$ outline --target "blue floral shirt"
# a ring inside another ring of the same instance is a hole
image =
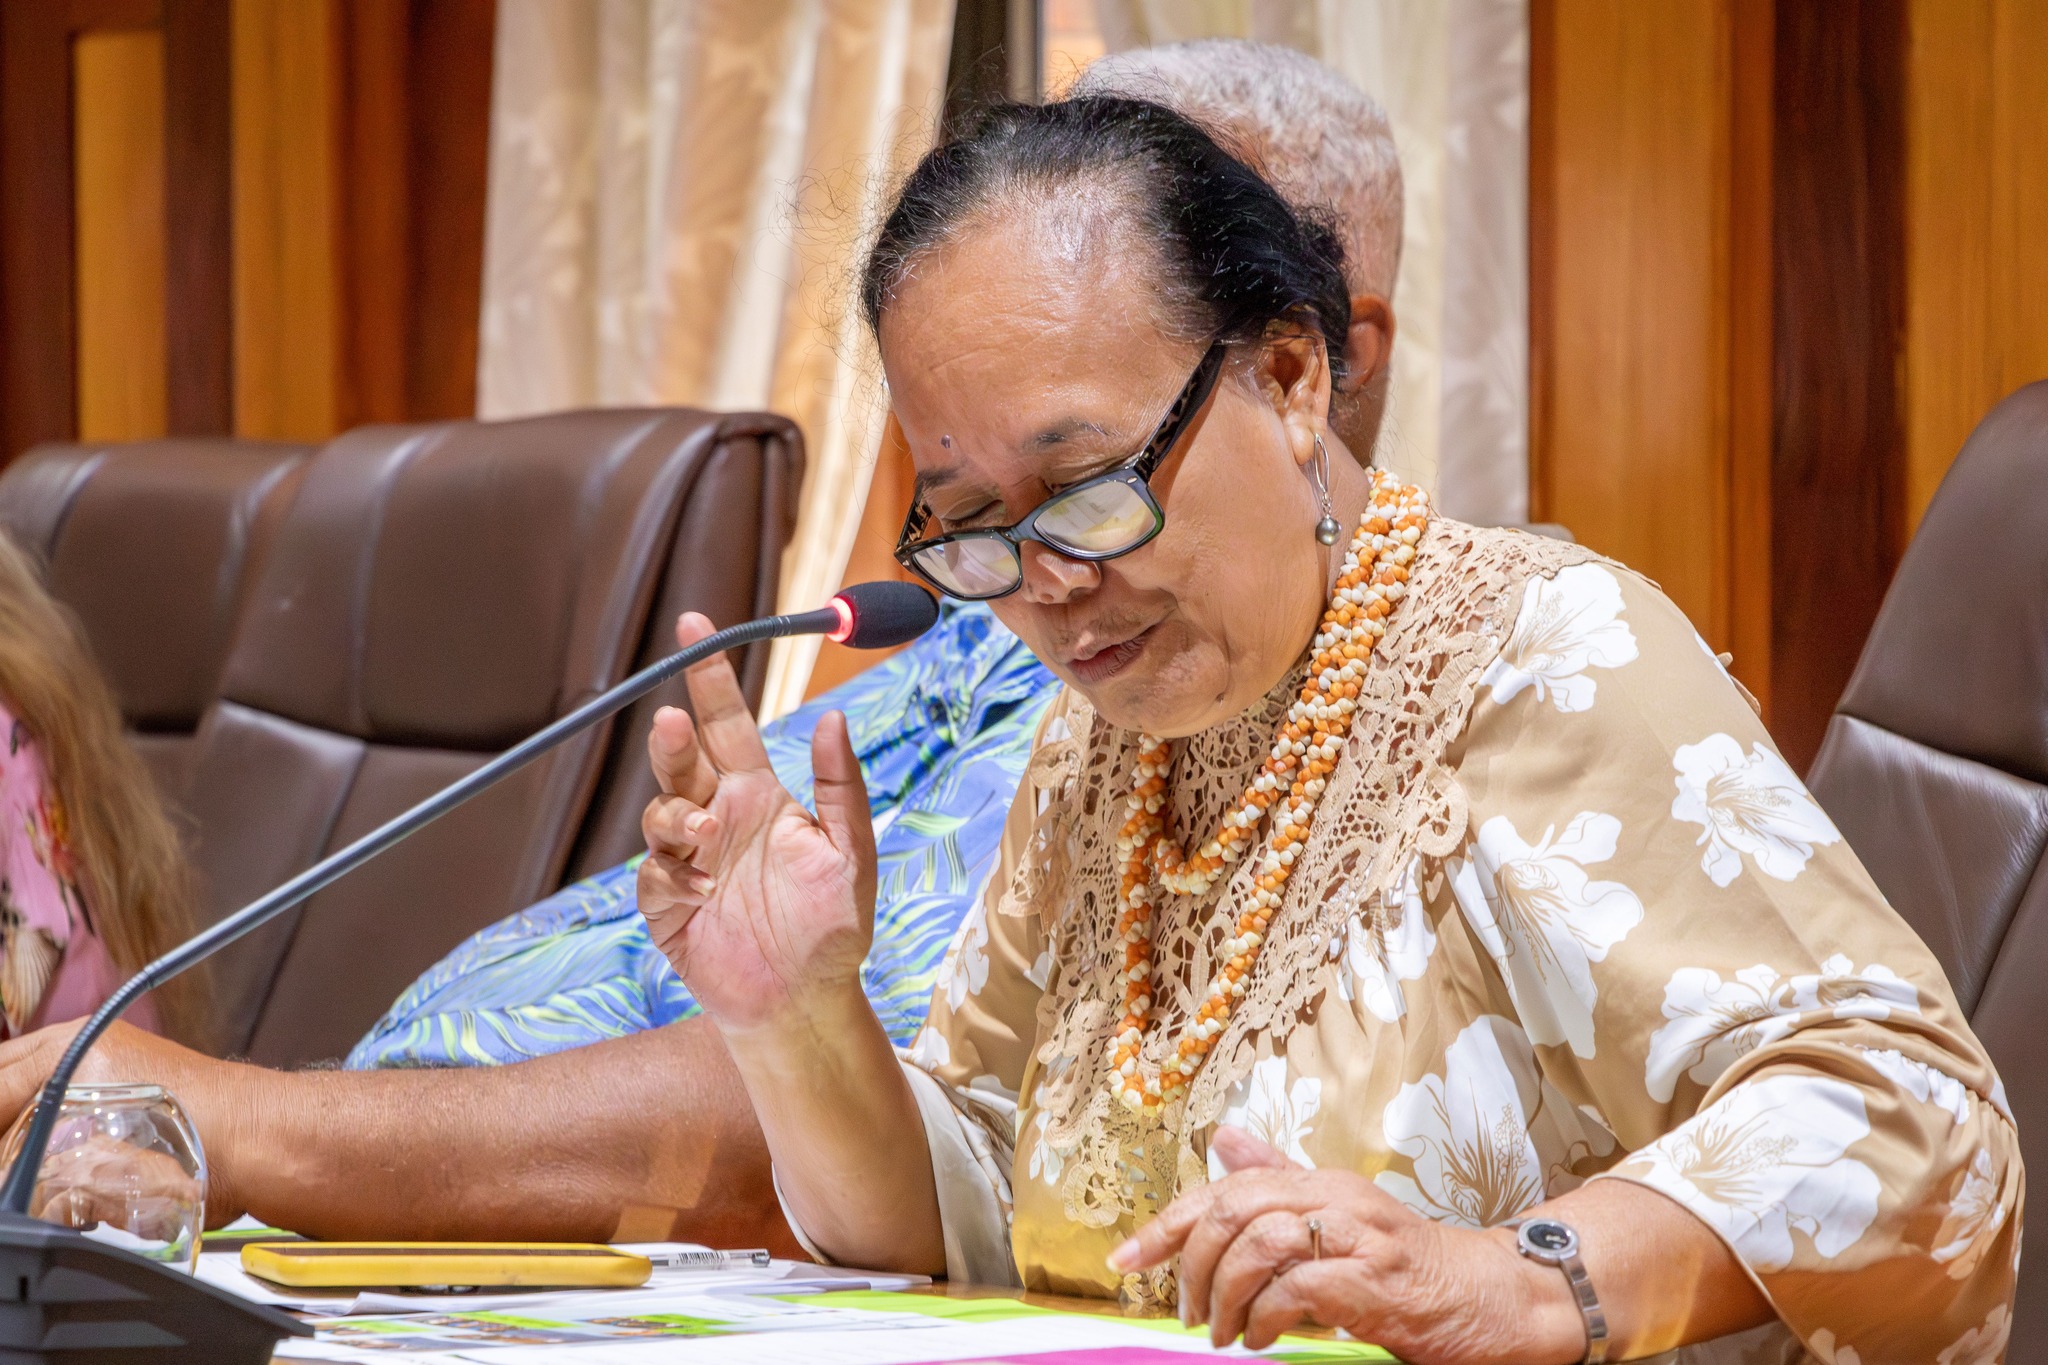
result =
[[[772,762],[788,789],[808,806],[812,798],[809,743],[820,716],[842,709],[867,781],[879,856],[875,938],[863,971],[865,988],[892,1041],[906,1045],[922,1023],[944,951],[994,865],[1006,814],[1028,758],[1037,720],[1059,684],[984,605],[947,602],[936,627],[907,649],[763,729]],[[647,933],[636,903],[637,858],[571,886],[471,937],[409,987],[346,1060],[349,1069],[496,1064],[520,1060],[676,1022],[700,1009]]]

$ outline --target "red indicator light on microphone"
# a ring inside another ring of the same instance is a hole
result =
[[[835,596],[828,604],[838,617],[839,625],[827,633],[825,637],[836,643],[845,643],[852,637],[855,627],[855,615],[853,607],[843,596]]]

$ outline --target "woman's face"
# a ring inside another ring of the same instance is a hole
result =
[[[1205,411],[1150,482],[1166,521],[1159,536],[1129,555],[1096,564],[1068,559],[1037,543],[1023,546],[1024,586],[992,604],[997,617],[1110,722],[1171,738],[1195,733],[1249,707],[1285,675],[1312,638],[1341,550],[1321,547],[1312,531],[1323,510],[1305,469],[1328,402],[1328,374],[1314,339],[1292,335],[1253,353],[1237,347]],[[1200,360],[1205,344],[1162,332],[1149,253],[1103,222],[1102,211],[1068,202],[993,214],[917,263],[883,317],[880,341],[893,405],[911,449],[921,492],[941,532],[1015,523],[1053,492],[1116,467],[1139,451]],[[1328,435],[1339,520],[1353,526],[1366,496],[1364,475]]]

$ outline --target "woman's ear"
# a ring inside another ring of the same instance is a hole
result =
[[[1314,454],[1315,438],[1326,422],[1331,396],[1331,376],[1323,334],[1295,323],[1278,325],[1268,333],[1256,376],[1260,392],[1272,405],[1286,432],[1295,463],[1305,466]]]

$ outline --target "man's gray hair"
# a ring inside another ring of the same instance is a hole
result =
[[[1265,177],[1290,204],[1331,213],[1347,250],[1346,273],[1353,288],[1392,297],[1402,242],[1403,194],[1398,157],[1387,117],[1378,102],[1332,68],[1292,48],[1225,37],[1127,51],[1103,57],[1085,69],[1067,93],[1071,96],[1121,96],[1161,103],[1198,123]]]

